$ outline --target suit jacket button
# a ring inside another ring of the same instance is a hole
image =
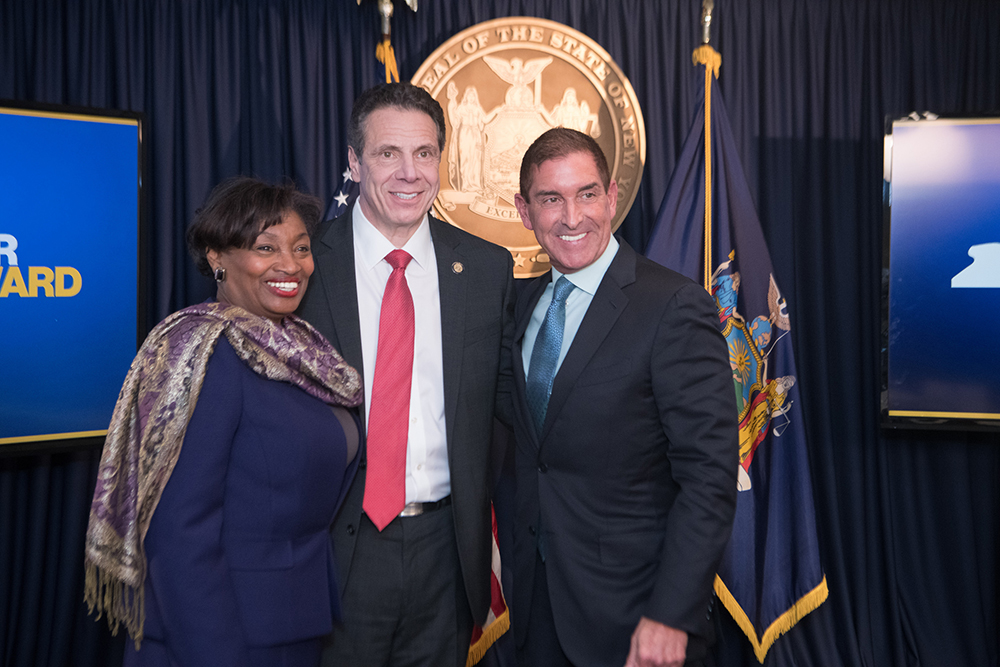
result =
[[[348,525],[347,528],[347,533],[352,536],[355,534],[356,530],[354,525]]]
[[[539,462],[538,467],[538,471],[541,473],[546,473],[548,468],[547,469],[547,465],[543,462]]]
[[[529,525],[528,528],[530,534],[534,536],[535,534],[536,536],[536,530],[534,526],[533,525]]]
[[[358,466],[359,469],[363,469],[366,468],[366,459],[364,458],[359,461]]]

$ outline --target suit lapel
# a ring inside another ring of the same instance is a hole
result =
[[[519,347],[523,343],[523,337],[537,303],[551,280],[551,271],[533,280],[518,294],[515,310],[515,332],[514,339]]]
[[[543,443],[555,418],[560,412],[577,381],[628,304],[628,298],[622,288],[635,281],[635,252],[625,242],[620,242],[620,248],[608,269],[593,298],[553,383],[541,439]]]
[[[470,305],[467,301],[467,281],[462,270],[455,269],[457,264],[465,266],[464,257],[460,251],[460,241],[447,224],[430,217],[430,228],[436,259],[439,287],[442,333],[443,377],[447,439],[450,451],[457,409],[462,369],[466,312]]]
[[[512,352],[515,389],[515,399],[518,403],[517,409],[525,415],[530,415],[526,400],[526,375],[523,360],[523,337],[537,303],[551,280],[551,271],[531,281],[525,289],[518,294],[515,310],[515,329],[514,344]],[[532,419],[528,418],[526,422],[532,424],[532,432],[535,436],[535,444],[537,449],[541,439],[539,434],[535,432]]]
[[[327,295],[337,341],[333,342],[346,361],[364,375],[363,361],[356,282],[352,222],[353,204],[344,214],[335,220],[319,240],[328,250],[316,260],[323,263],[323,269],[320,273],[324,290]]]

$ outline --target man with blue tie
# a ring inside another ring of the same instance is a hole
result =
[[[553,268],[520,291],[515,313],[515,371],[516,505],[512,618],[520,663],[527,666],[630,667],[697,665],[703,660],[712,637],[711,608],[713,577],[730,533],[735,510],[738,449],[732,376],[714,302],[701,286],[642,257],[610,233],[618,195],[603,153],[593,138],[574,130],[557,128],[540,135],[524,155],[516,204],[523,222],[549,256]]]

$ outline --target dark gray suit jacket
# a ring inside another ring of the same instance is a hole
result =
[[[701,286],[636,254],[624,241],[599,287],[555,379],[542,433],[536,433],[525,399],[525,377],[520,345],[532,312],[552,275],[547,273],[518,293],[514,355],[516,463],[516,512],[513,614],[517,643],[523,643],[528,625],[538,533],[544,532],[549,593],[559,639],[569,659],[578,666],[625,664],[632,632],[642,615],[700,637],[710,634],[708,619],[714,575],[730,533],[735,510],[738,449],[734,385],[714,302]]]
[[[494,415],[509,424],[511,420],[511,343],[513,335],[513,262],[509,251],[431,217],[430,226],[437,262],[441,309],[446,433],[456,535],[465,586],[474,620],[481,625],[487,617],[490,599],[491,543],[491,491],[490,452]],[[322,224],[314,237],[313,252],[316,269],[297,313],[316,327],[362,375],[373,370],[363,368],[357,297],[351,207],[342,216]],[[338,515],[332,530],[341,592],[348,581],[362,507],[365,477],[364,459]]]

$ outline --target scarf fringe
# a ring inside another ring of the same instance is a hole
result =
[[[117,635],[120,626],[124,625],[128,633],[134,640],[137,651],[140,647],[145,619],[144,586],[132,587],[102,568],[88,560],[85,564],[84,600],[88,607],[88,614],[97,613],[96,620],[100,619],[102,615],[106,615],[108,625],[112,635]]]

